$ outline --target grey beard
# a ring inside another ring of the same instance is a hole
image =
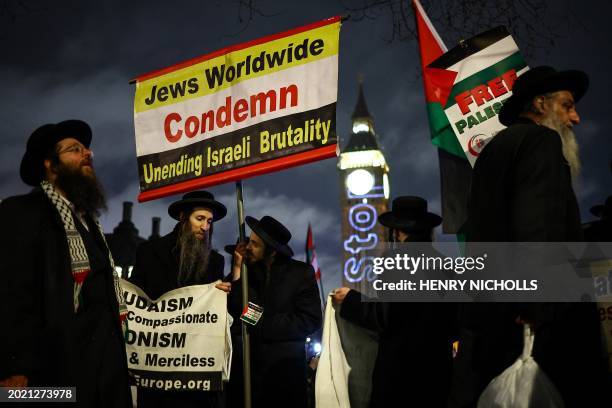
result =
[[[177,243],[180,249],[179,268],[177,279],[178,286],[185,286],[204,283],[206,278],[210,255],[211,250],[210,245],[210,232],[205,233],[203,240],[199,240],[191,230],[191,225],[187,222],[181,226]]]
[[[560,136],[562,143],[562,152],[570,167],[571,176],[573,181],[577,181],[580,174],[581,166],[579,155],[579,147],[577,143],[575,134],[572,129],[566,126],[553,114],[549,114],[541,120],[540,124],[556,131]]]

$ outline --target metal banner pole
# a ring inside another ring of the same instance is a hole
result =
[[[251,375],[250,352],[250,341],[246,323],[242,321],[242,336],[244,383],[244,408],[251,408]],[[239,234],[240,242],[244,242],[246,237],[245,229],[242,181],[236,181],[237,212],[239,228]],[[248,307],[248,276],[247,269],[243,261],[241,268],[242,296],[243,311]]]

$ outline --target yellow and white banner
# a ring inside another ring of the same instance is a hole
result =
[[[126,344],[128,367],[134,376],[137,386],[162,390],[222,390],[222,380],[228,380],[232,351],[230,331],[231,317],[227,312],[227,294],[215,288],[214,284],[190,286],[177,289],[166,293],[156,300],[151,300],[140,288],[125,280],[120,280],[128,308]]]
[[[336,17],[299,28],[228,48],[137,78],[134,106],[135,135],[141,194],[139,199],[143,201],[196,188],[244,178],[334,156],[336,152],[335,112],[336,108],[340,18]]]

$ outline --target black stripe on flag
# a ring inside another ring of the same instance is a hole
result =
[[[463,41],[458,45],[450,50],[428,65],[429,68],[434,68],[445,69],[495,43],[510,35],[505,26],[499,26],[490,30]]]

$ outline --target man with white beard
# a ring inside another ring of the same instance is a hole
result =
[[[574,242],[583,240],[578,205],[571,183],[577,180],[580,168],[578,148],[572,128],[581,122],[575,105],[588,89],[588,77],[581,71],[570,71],[558,72],[550,67],[542,66],[531,69],[518,78],[513,88],[513,95],[506,101],[499,114],[500,122],[508,127],[491,140],[481,153],[474,167],[466,230],[468,240],[475,242],[495,241],[500,242]]]
[[[580,71],[557,71],[552,67],[542,66],[531,69],[519,77],[513,87],[513,95],[506,101],[499,114],[500,122],[509,127],[495,136],[483,150],[474,167],[465,231],[467,240],[473,242],[579,242],[583,240],[578,203],[571,184],[577,180],[580,168],[577,143],[572,129],[581,122],[575,106],[588,89],[588,76]],[[559,391],[567,407],[602,406],[601,393],[604,369],[597,311],[592,303],[493,303],[489,304],[463,304],[458,324],[461,328],[450,407],[472,407],[488,383],[516,360],[522,351],[522,323],[528,323],[535,329],[534,358]]]

